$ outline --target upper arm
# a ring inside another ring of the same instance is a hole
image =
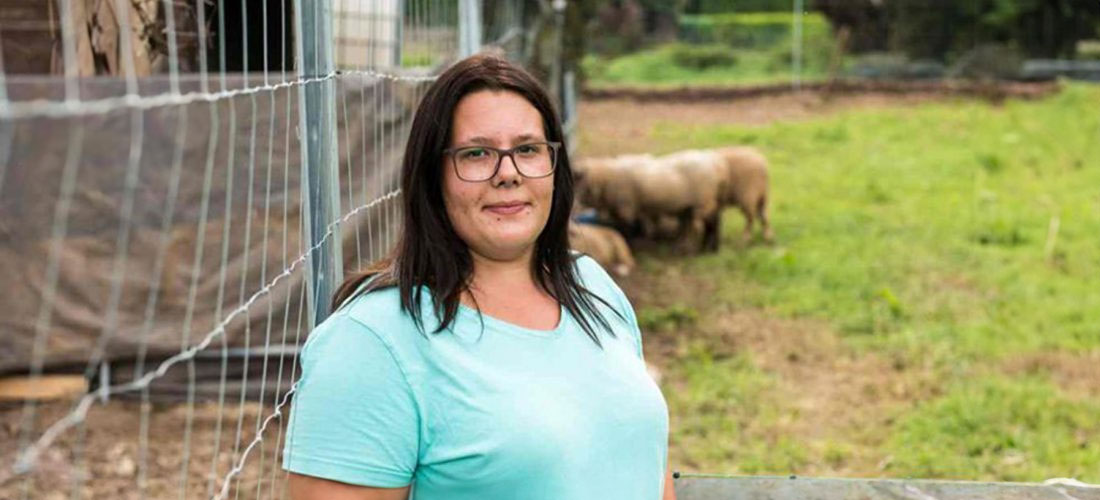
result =
[[[420,417],[413,391],[398,360],[385,340],[364,325],[344,315],[337,314],[327,320],[314,331],[301,357],[302,375],[297,383],[286,438],[283,467],[291,472],[352,485],[386,488],[400,488],[410,485],[418,462],[420,442]]]
[[[410,486],[397,488],[379,488],[359,486],[299,474],[291,473],[288,479],[288,488],[291,500],[407,500]]]

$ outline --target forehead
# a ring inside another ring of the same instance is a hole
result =
[[[464,96],[458,103],[454,111],[452,127],[452,143],[458,144],[478,139],[474,142],[506,143],[518,138],[545,138],[542,115],[527,99],[515,92],[504,90],[480,90]]]

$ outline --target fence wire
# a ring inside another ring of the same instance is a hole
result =
[[[0,364],[0,498],[283,498],[285,474],[280,467],[286,408],[293,398],[297,353],[327,298],[310,291],[319,259],[340,259],[323,265],[351,272],[383,256],[394,242],[399,210],[398,170],[412,114],[431,80],[459,57],[460,8],[476,8],[478,36],[521,62],[527,50],[523,33],[543,15],[523,1],[343,0],[314,4],[300,0],[15,0],[0,8],[0,286],[0,327],[4,340]],[[310,168],[329,168],[337,186],[328,199],[311,198]],[[323,165],[310,165],[311,132],[325,136],[332,148]],[[320,53],[331,63],[320,73],[302,63]],[[311,224],[319,204],[334,206],[333,215]],[[322,87],[332,93],[327,102],[313,102],[306,95]]]

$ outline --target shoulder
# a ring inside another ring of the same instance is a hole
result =
[[[367,326],[377,329],[385,329],[408,319],[406,314],[401,308],[400,290],[395,286],[391,286],[373,290],[366,293],[362,293],[343,304],[334,314],[344,314],[349,320],[359,322]]]
[[[571,255],[573,259],[574,266],[578,276],[582,281],[589,282],[591,281],[596,282],[613,281],[609,275],[596,260],[586,254],[580,253],[575,251],[571,251]]]
[[[581,254],[574,254],[575,259],[574,263],[580,283],[589,291],[602,299],[624,316],[630,318],[634,316],[631,304],[626,295],[606,270],[591,257]]]
[[[577,276],[582,285],[590,290],[603,296],[605,293],[617,296],[624,294],[617,284],[603,267],[594,259],[590,256],[578,253],[573,253],[574,263]]]
[[[313,330],[306,344],[305,351],[319,351],[323,345],[326,352],[341,349],[361,351],[365,347],[376,349],[380,347],[393,351],[397,345],[416,336],[418,331],[412,317],[402,310],[399,292],[396,287],[388,287],[361,294],[347,301]]]
[[[308,366],[323,358],[325,363],[337,363],[341,360],[345,360],[350,364],[356,364],[365,357],[390,356],[392,348],[390,342],[377,333],[377,329],[349,315],[347,310],[341,309],[332,314],[310,332],[302,351],[302,362]]]

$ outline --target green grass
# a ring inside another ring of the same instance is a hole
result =
[[[1096,477],[1096,464],[1100,463],[1100,404],[1094,401],[1073,401],[1062,396],[1056,388],[1045,382],[1027,379],[1018,381],[980,380],[958,387],[940,399],[923,406],[904,418],[889,444],[894,457],[889,469],[916,476],[964,479],[1025,481],[1056,477]]]
[[[1014,357],[1052,352],[1081,353],[1100,350],[1100,111],[1100,87],[1069,85],[1062,93],[1037,102],[1009,102],[1001,106],[962,100],[907,107],[851,111],[825,118],[759,127],[699,125],[688,120],[661,122],[653,129],[657,152],[747,143],[761,148],[771,160],[772,212],[778,243],[742,249],[733,248],[743,220],[731,210],[723,221],[724,250],[683,261],[689,272],[716,284],[720,303],[763,310],[769,315],[825,322],[854,352],[892,358],[897,368],[928,366],[933,389],[891,415],[871,415],[861,442],[878,443],[884,476],[1037,481],[1059,475],[1100,482],[1100,405],[1045,381],[1011,375],[1001,367]],[[700,470],[787,473],[815,457],[826,463],[844,463],[861,445],[850,435],[825,435],[813,457],[797,452],[799,436],[787,436],[755,448],[745,436],[745,425],[765,426],[784,410],[766,393],[770,378],[746,359],[709,360],[696,354],[674,360],[668,387],[682,384],[669,399],[671,411],[688,429],[673,431]],[[702,322],[717,309],[698,310]]]
[[[743,284],[727,291],[731,299],[744,300],[784,315],[818,317],[829,320],[848,336],[877,345],[917,336],[924,342],[947,342],[958,356],[989,356],[1044,348],[1091,349],[1100,346],[1100,150],[1100,114],[1085,111],[1100,98],[1096,88],[1072,87],[1060,95],[1038,103],[1011,102],[1000,108],[968,101],[900,109],[852,112],[823,120],[755,128],[735,126],[704,127],[672,122],[659,124],[656,134],[666,149],[750,143],[761,147],[772,161],[772,212],[781,245],[700,257],[695,262],[699,270],[723,268]],[[725,220],[725,235],[735,235],[742,221],[732,211]],[[1056,237],[1049,231],[1054,218],[1059,226]]]
[[[637,318],[640,328],[650,331],[667,331],[679,328],[692,327],[698,319],[698,313],[696,309],[681,304],[677,304],[663,308],[642,308],[637,311]]]
[[[672,441],[685,453],[675,458],[682,464],[703,465],[711,470],[732,471],[748,474],[798,470],[807,460],[805,450],[797,444],[796,436],[783,435],[774,425],[784,411],[773,399],[775,379],[760,370],[748,356],[720,357],[702,343],[691,343],[687,353],[666,376],[677,381],[676,387],[665,391],[669,407],[677,409],[672,430]]]

